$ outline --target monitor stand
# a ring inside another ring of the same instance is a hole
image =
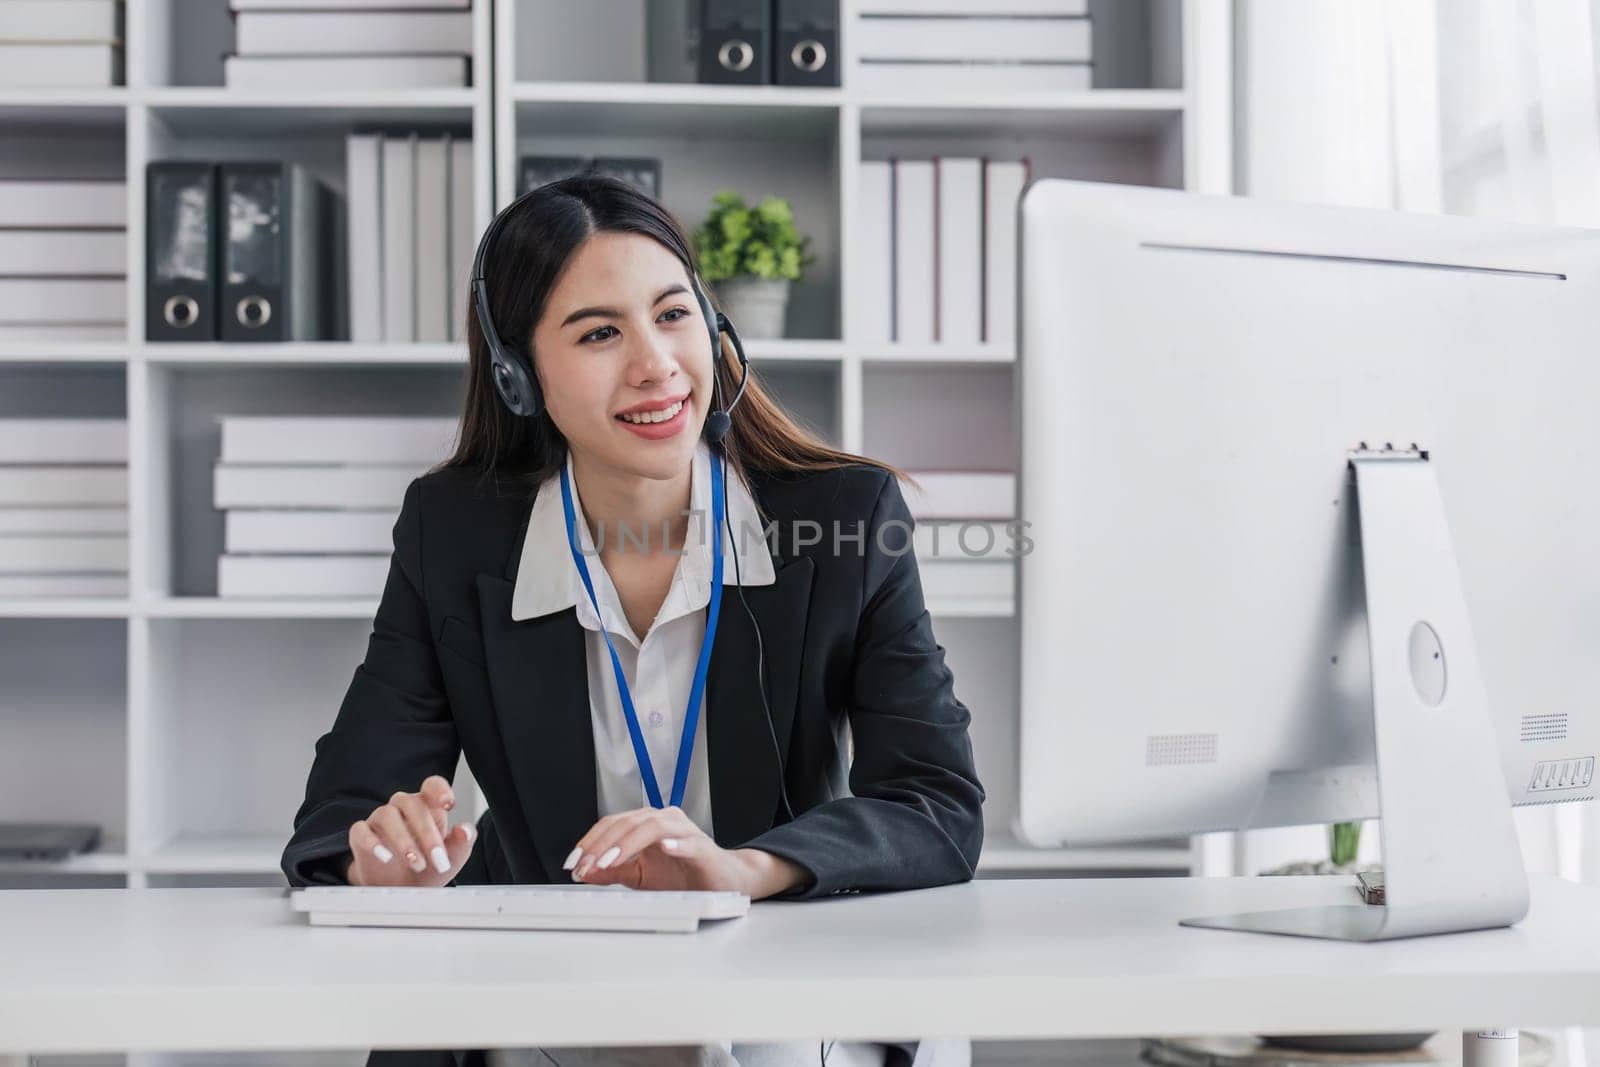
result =
[[[1421,450],[1369,450],[1364,445],[1348,459],[1355,475],[1371,658],[1372,696],[1386,903],[1360,903],[1183,919],[1181,925],[1351,941],[1372,941],[1509,926],[1521,920],[1528,911],[1529,889],[1434,466]]]

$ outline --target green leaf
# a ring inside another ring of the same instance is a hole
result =
[[[753,210],[735,190],[719,190],[712,198],[712,208],[704,222],[692,235],[703,278],[710,283],[740,276],[752,276],[761,278],[799,280],[815,258],[807,252],[810,239],[798,233],[790,203],[776,196],[765,196]]]
[[[1333,864],[1341,866],[1354,862],[1359,852],[1359,843],[1362,827],[1361,821],[1332,824],[1330,828],[1330,858]]]

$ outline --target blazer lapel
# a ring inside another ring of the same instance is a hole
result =
[[[707,732],[707,755],[715,840],[724,848],[738,847],[770,828],[779,818],[778,762],[761,698],[756,639],[739,598],[740,587],[728,585],[724,589],[708,673],[704,728]],[[773,585],[743,587],[745,598],[760,628],[773,732],[785,767],[799,686],[804,637],[814,565],[804,556],[776,569]]]
[[[585,633],[572,608],[519,622],[511,619],[512,600],[528,515],[526,509],[503,574],[479,573],[476,578],[491,697],[515,791],[546,875],[558,880],[565,856],[598,819],[594,743],[588,687]],[[778,770],[757,676],[758,647],[736,586],[726,585],[708,671],[704,722],[715,839],[722,847],[738,847],[773,826],[779,810]],[[797,698],[814,563],[803,557],[776,567],[773,585],[742,587],[760,629],[773,731],[785,767]]]
[[[547,877],[558,881],[566,855],[598,819],[592,725],[588,691],[584,632],[572,609],[518,622],[511,619],[512,580],[481,572],[476,577],[491,694],[514,786]]]

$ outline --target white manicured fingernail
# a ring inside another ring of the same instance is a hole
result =
[[[675,851],[680,847],[680,843],[679,839],[669,838],[665,838],[662,842],[663,848],[669,851]]]
[[[463,824],[463,830],[464,834],[469,844],[473,843],[476,840],[477,832],[474,826],[470,824]]]
[[[450,868],[450,862],[446,850],[441,846],[435,846],[430,853],[435,869],[440,873],[447,873]]]
[[[581,847],[575,847],[566,859],[563,865],[563,869],[571,871],[583,855]]]
[[[614,846],[602,856],[598,862],[598,866],[603,869],[607,868],[620,856],[620,847]]]
[[[393,857],[393,853],[382,844],[378,844],[373,847],[373,853],[381,862],[386,864],[392,861]]]

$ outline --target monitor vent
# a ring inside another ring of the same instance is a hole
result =
[[[1522,718],[1521,738],[1523,742],[1557,740],[1565,739],[1568,735],[1568,716],[1565,712],[1560,714],[1526,715]]]
[[[1195,733],[1191,734],[1153,735],[1147,736],[1146,764],[1151,766],[1164,765],[1210,763],[1216,762],[1218,736],[1214,733]]]

